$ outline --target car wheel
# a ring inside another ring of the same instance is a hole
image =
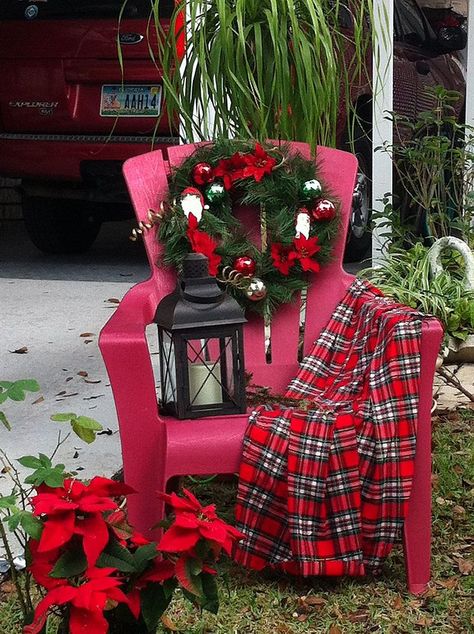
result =
[[[354,152],[358,159],[359,167],[353,194],[352,207],[348,231],[348,235],[344,258],[344,262],[356,262],[362,260],[370,248],[372,238],[370,229],[371,221],[371,140],[364,131],[356,131],[353,149],[346,143],[346,149]]]
[[[23,214],[26,230],[31,240],[36,247],[45,253],[52,254],[67,254],[82,253],[88,250],[95,240],[100,230],[101,220],[94,216],[83,201],[41,198],[37,197],[25,197],[23,201]]]

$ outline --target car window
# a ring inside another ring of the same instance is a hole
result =
[[[104,19],[117,18],[123,8],[123,18],[148,18],[154,0],[36,0],[0,0],[0,20],[75,19]],[[170,16],[174,5],[174,0],[160,0],[160,15],[165,18]]]
[[[418,46],[424,46],[436,39],[434,33],[418,5],[414,0],[396,0],[394,4],[394,34],[395,40],[404,42]]]

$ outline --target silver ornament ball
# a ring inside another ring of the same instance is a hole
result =
[[[267,290],[265,284],[260,278],[255,277],[250,280],[250,284],[246,290],[246,294],[249,299],[254,302],[259,301],[265,298],[267,294]]]

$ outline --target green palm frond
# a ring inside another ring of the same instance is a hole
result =
[[[160,32],[160,46],[159,57],[163,67],[164,93],[168,115],[172,121],[178,112],[187,139],[193,141],[221,137],[251,137],[261,140],[269,138],[306,141],[314,147],[318,143],[334,146],[340,103],[348,100],[351,86],[367,75],[365,67],[371,36],[367,18],[371,15],[371,0],[364,0],[354,3],[336,0],[198,0],[179,4],[172,17],[169,30]],[[184,32],[178,28],[180,12],[185,6],[188,12],[187,45],[184,61],[180,61],[177,54],[177,40]],[[158,0],[152,0],[154,5],[152,14],[156,29],[160,31]],[[353,23],[352,35],[342,27],[343,10]]]

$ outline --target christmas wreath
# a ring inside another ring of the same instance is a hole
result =
[[[331,242],[338,229],[337,204],[318,177],[315,161],[304,159],[299,153],[291,153],[287,145],[274,146],[247,141],[223,140],[199,148],[174,171],[170,180],[168,198],[162,203],[157,237],[164,246],[163,265],[174,265],[180,272],[185,255],[192,251],[208,256],[210,273],[223,283],[242,305],[263,314],[269,314],[281,304],[290,302],[294,293],[306,288],[309,272],[316,273],[331,254]],[[261,248],[250,239],[246,229],[233,213],[234,206],[253,207],[260,214]]]

